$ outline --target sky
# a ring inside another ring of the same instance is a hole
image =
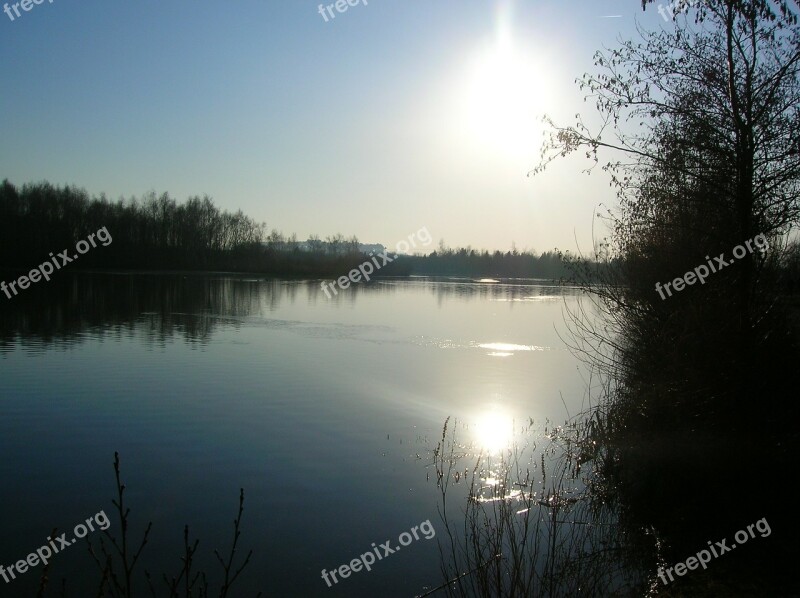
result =
[[[310,0],[231,0],[227,2],[172,0],[46,0],[27,11],[0,13],[0,176],[18,185],[38,181],[74,185],[115,200],[165,190],[178,201],[207,193],[221,209],[240,210],[268,226],[302,238],[340,234],[391,246],[426,226],[435,243],[473,248],[589,251],[603,232],[592,214],[616,202],[604,173],[581,174],[589,163],[578,155],[557,162],[536,178],[526,176],[538,162],[545,113],[561,124],[571,124],[578,111],[590,120],[594,109],[574,80],[592,68],[594,51],[637,36],[634,26],[668,27],[653,5],[644,13],[639,0],[357,0],[342,13]]]

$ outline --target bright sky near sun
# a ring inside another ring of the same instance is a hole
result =
[[[593,109],[573,80],[591,68],[593,51],[635,36],[636,19],[646,28],[668,26],[653,7],[643,14],[639,0],[368,0],[324,20],[315,0],[156,1],[56,0],[36,5],[13,20],[0,12],[0,177],[17,184],[45,179],[55,184],[73,184],[112,199],[165,191],[181,201],[192,195],[209,194],[221,208],[238,209],[286,233],[330,235],[338,232],[391,246],[423,226],[449,245],[506,250],[510,248],[590,250],[594,210],[615,200],[604,173],[580,174],[589,163],[578,157],[555,164],[543,176],[526,177],[538,160],[544,112],[567,125],[578,111],[590,117]]]

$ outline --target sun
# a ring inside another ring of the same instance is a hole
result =
[[[513,420],[510,415],[503,410],[494,408],[483,413],[477,418],[475,432],[475,438],[480,448],[490,453],[497,453],[509,447],[513,436]]]
[[[464,83],[460,95],[459,121],[464,133],[477,145],[493,152],[501,152],[504,157],[529,158],[535,155],[541,144],[542,126],[541,119],[551,99],[551,88],[546,68],[537,60],[533,49],[514,40],[509,27],[499,26],[493,40],[479,48],[469,57],[465,69]]]

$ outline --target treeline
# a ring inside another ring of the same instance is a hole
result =
[[[492,253],[486,250],[481,252],[470,248],[454,249],[442,247],[426,256],[412,257],[412,272],[417,275],[471,277],[520,278],[536,278],[556,280],[567,277],[570,273],[558,252],[549,251],[539,254],[528,252],[519,252],[515,249],[505,252],[496,251]]]
[[[149,193],[142,197],[110,201],[104,196],[92,197],[83,189],[71,186],[58,187],[46,182],[25,185],[18,188],[5,179],[0,187],[0,267],[24,271],[48,259],[49,254],[73,248],[77,242],[105,227],[113,240],[110,244],[88,252],[73,267],[114,269],[203,270],[254,272],[276,275],[312,276],[337,275],[354,267],[363,260],[357,237],[345,238],[341,233],[327,238],[324,250],[302,251],[296,248],[296,237],[286,238],[278,231],[267,232],[266,224],[257,222],[240,211],[234,213],[219,209],[208,196],[190,198],[182,204],[167,194]]]
[[[113,240],[112,245],[92,251],[81,257],[81,265],[126,268],[192,268],[219,265],[229,255],[235,256],[253,250],[263,238],[263,226],[239,212],[220,211],[208,197],[193,197],[180,205],[166,193],[158,196],[153,192],[140,199],[110,201],[104,196],[91,199],[85,190],[69,186],[57,187],[47,183],[28,184],[19,189],[5,180],[0,188],[0,230],[3,246],[0,262],[5,267],[30,267],[34,261],[46,259],[49,253],[75,247],[76,242],[103,227],[107,229]]]
[[[356,267],[365,259],[357,237],[338,234],[322,239],[314,234],[306,243],[298,243],[296,235],[286,236],[277,230],[268,231],[266,224],[257,222],[243,213],[220,210],[208,196],[195,196],[180,204],[167,193],[157,194],[152,192],[141,197],[111,201],[104,196],[90,197],[86,190],[72,186],[55,186],[46,182],[27,184],[19,188],[5,179],[0,187],[0,268],[25,271],[48,259],[50,254],[73,248],[77,242],[105,227],[112,239],[111,243],[88,252],[72,267],[113,269],[192,270],[254,272],[278,276],[317,277],[336,277]],[[480,252],[469,248],[451,249],[441,246],[429,256],[402,256],[380,270],[381,277],[410,275],[559,279],[566,274],[561,257],[552,251],[540,255],[524,252]]]

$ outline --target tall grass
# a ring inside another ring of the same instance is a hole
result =
[[[444,528],[439,546],[444,583],[426,594],[442,593],[450,597],[595,596],[643,595],[650,584],[645,555],[653,557],[655,543],[653,537],[630,538],[621,522],[620,507],[612,500],[597,464],[603,456],[593,451],[592,438],[597,422],[591,425],[580,419],[561,427],[545,426],[538,438],[532,420],[522,428],[509,448],[493,454],[460,443],[457,425],[451,425],[448,418],[434,453],[434,462],[440,494],[439,511]]]

